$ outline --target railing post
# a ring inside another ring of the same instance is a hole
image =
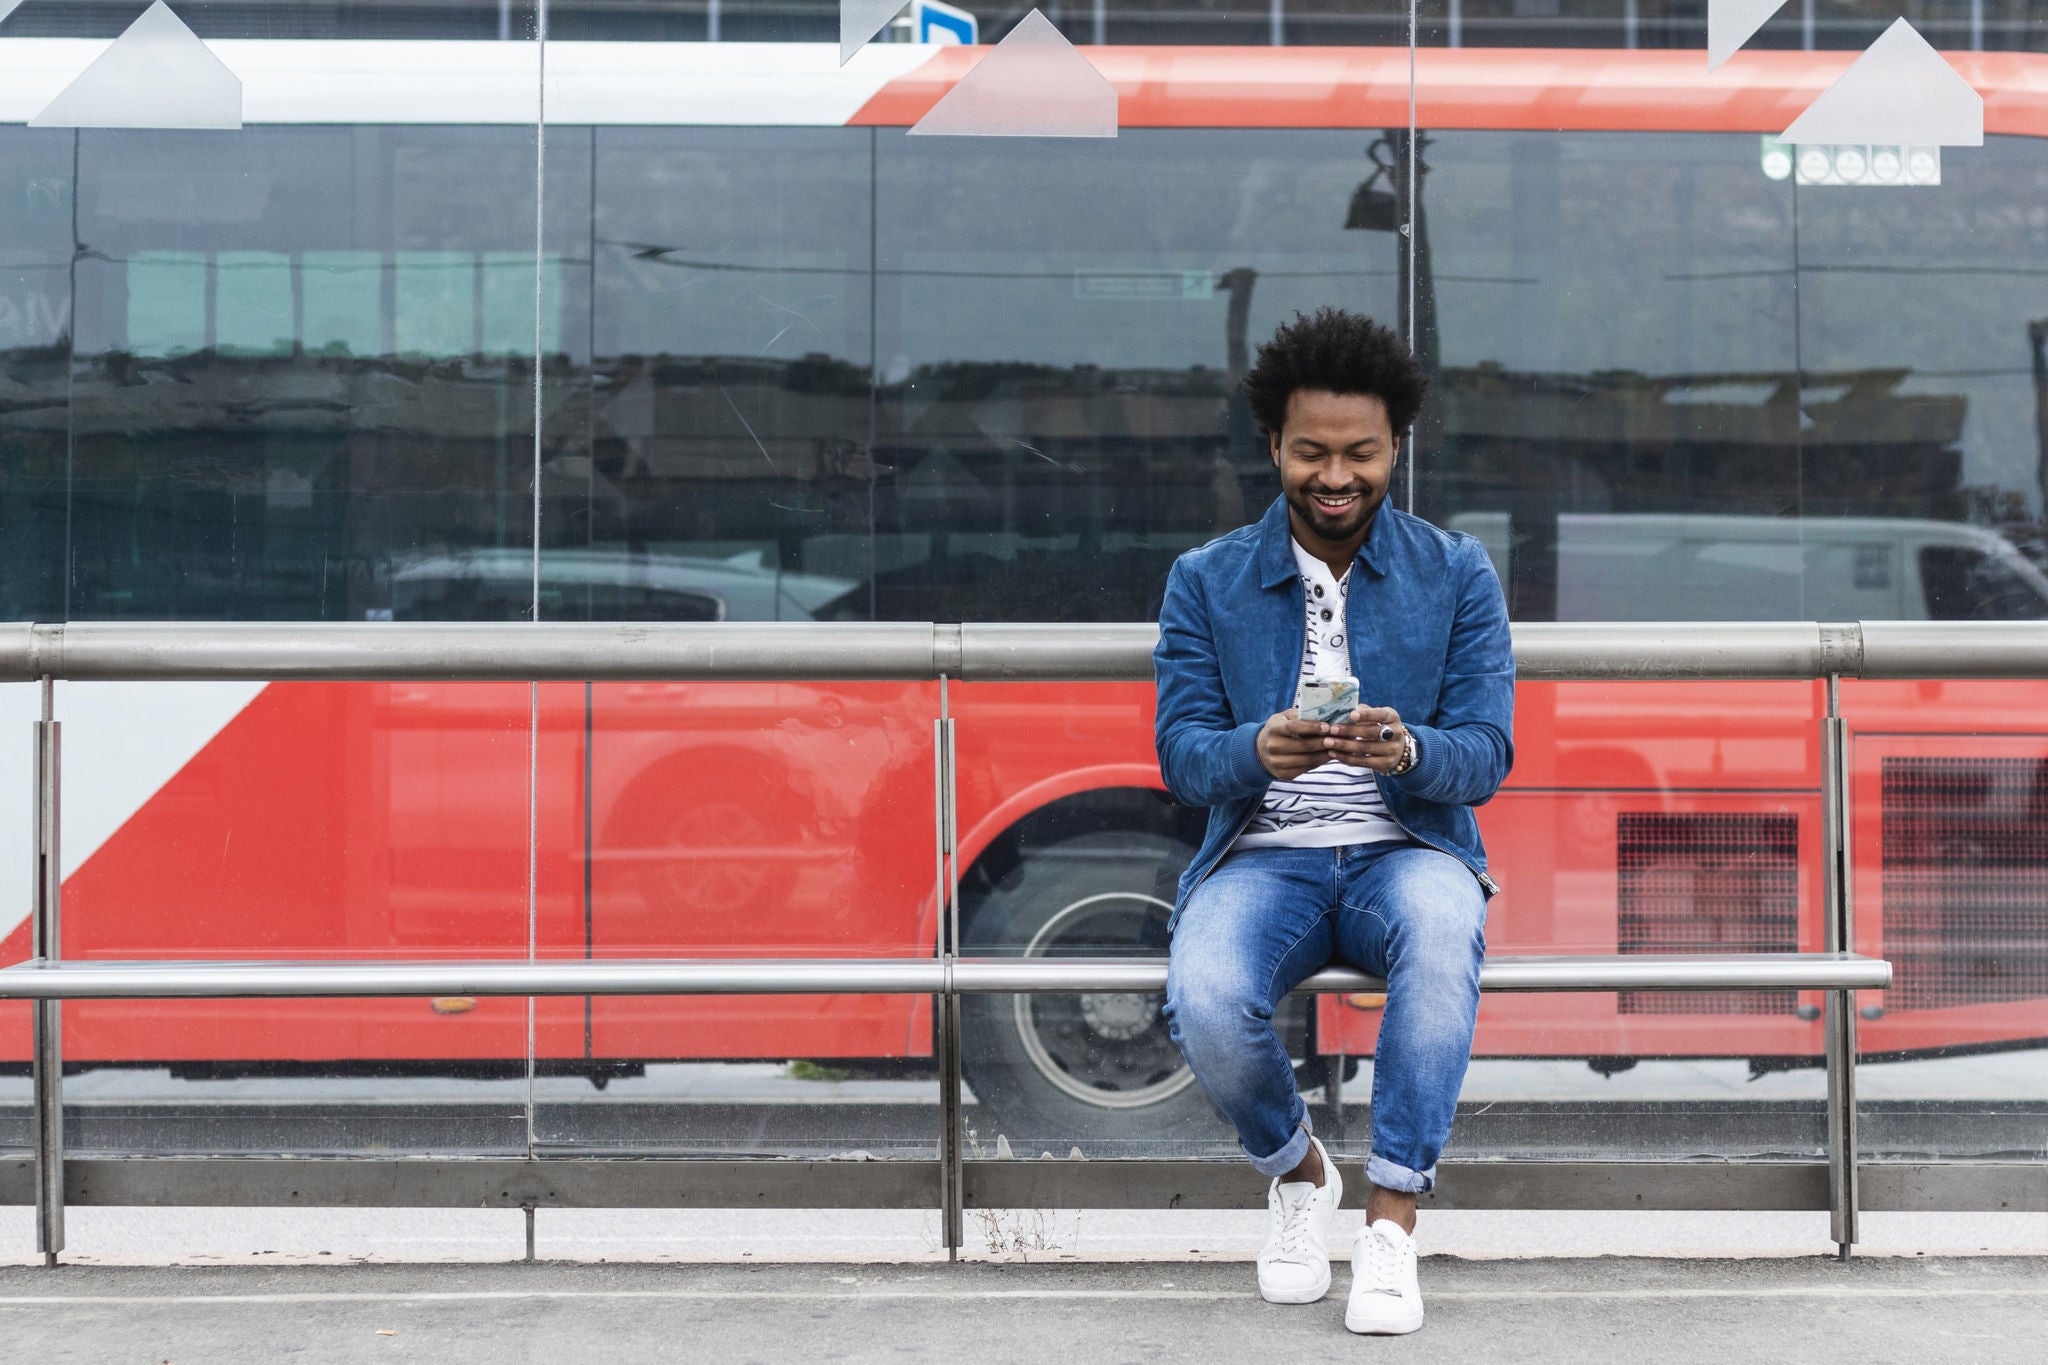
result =
[[[953,981],[953,967],[959,953],[957,833],[954,720],[950,717],[946,674],[939,674],[940,717],[934,721],[935,781],[935,823],[938,949],[944,969],[941,990],[936,999],[936,1042],[941,1090],[940,1195],[943,1240],[950,1261],[957,1261],[964,1238],[964,1171],[962,1159],[962,1083],[959,1000]]]
[[[65,1197],[62,1086],[61,1001],[37,1000],[33,1006],[32,1081],[37,1244],[47,1266],[55,1266],[64,1244],[64,1201]],[[31,924],[32,954],[37,961],[56,961],[61,957],[60,904],[62,874],[59,835],[60,797],[60,728],[54,717],[54,680],[46,675],[41,680],[41,715],[35,726],[33,785],[34,856]]]
[[[1858,1237],[1859,1161],[1855,1084],[1856,1054],[1856,1012],[1854,991],[1827,991],[1824,1015],[1831,1234],[1841,1259],[1847,1260]],[[1824,947],[1833,952],[1854,951],[1854,929],[1848,831],[1849,812],[1845,727],[1839,704],[1839,675],[1831,672],[1826,677],[1827,710],[1822,723],[1822,806],[1824,857]]]

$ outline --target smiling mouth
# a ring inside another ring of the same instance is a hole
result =
[[[1320,509],[1331,512],[1339,512],[1347,510],[1359,501],[1359,495],[1354,493],[1339,496],[1311,493],[1310,498]]]

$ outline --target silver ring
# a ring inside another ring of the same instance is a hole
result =
[[[1391,726],[1385,723],[1381,723],[1379,729],[1379,740],[1382,742],[1388,742],[1393,738],[1394,732]]]

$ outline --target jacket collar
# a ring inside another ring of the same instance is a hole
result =
[[[1299,573],[1294,559],[1288,508],[1284,496],[1277,496],[1260,519],[1258,536],[1262,586],[1275,587],[1288,582]],[[1384,576],[1391,540],[1387,527],[1393,516],[1389,498],[1375,511],[1372,523],[1356,557],[1375,574]]]

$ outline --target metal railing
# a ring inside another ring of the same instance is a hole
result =
[[[938,1175],[948,1248],[957,1253],[969,1169],[960,1152],[959,997],[978,992],[1162,990],[1166,965],[1147,959],[968,959],[959,953],[952,719],[944,701],[947,681],[1149,681],[1156,626],[836,623],[601,624],[572,623],[420,624],[0,623],[0,681],[40,681],[44,715],[36,724],[33,960],[0,971],[0,997],[34,1000],[34,1165],[39,1249],[52,1264],[62,1245],[67,1176],[62,1137],[60,1002],[64,999],[221,996],[931,993],[938,1005],[943,1118]],[[59,725],[54,716],[54,681],[305,680],[727,680],[940,681],[940,716],[934,720],[940,941],[934,958],[898,960],[78,963],[60,962]],[[1490,958],[1481,978],[1485,990],[1723,990],[1800,987],[1826,991],[1828,1200],[1832,1236],[1845,1256],[1857,1237],[1859,1170],[1856,1136],[1854,991],[1888,984],[1889,964],[1855,955],[1848,865],[1844,731],[1839,706],[1839,678],[2048,677],[2048,623],[1750,623],[1528,624],[1513,628],[1519,678],[1527,680],[1823,679],[1828,684],[1821,736],[1825,953],[1776,955]],[[1592,1185],[1626,1179],[1633,1166],[1581,1163],[1589,1207],[1653,1206]],[[1041,1194],[1042,1179],[978,1169],[988,1200]],[[500,1163],[485,1163],[502,1200],[519,1184],[528,1218],[550,1181],[513,1181]],[[1311,990],[1356,991],[1378,984],[1356,972],[1330,969],[1305,984]],[[1804,1178],[1794,1164],[1755,1169],[1775,1200]],[[97,1171],[104,1185],[144,1197],[126,1172]],[[713,1162],[718,1178],[735,1178],[734,1163]],[[288,1164],[294,1182],[307,1183],[305,1163]]]
[[[41,680],[502,680],[1149,681],[1157,627],[1144,623],[1087,625],[876,623],[292,623],[77,622],[68,624],[0,623],[0,682]],[[1614,680],[1892,678],[2004,678],[2048,676],[2048,622],[1838,622],[1523,623],[1511,627],[1521,680]]]

